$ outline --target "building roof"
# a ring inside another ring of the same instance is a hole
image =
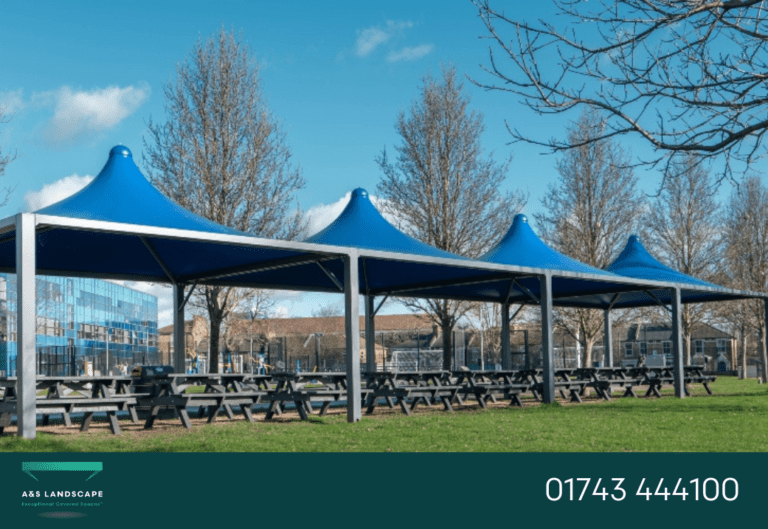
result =
[[[645,341],[649,342],[662,341],[668,341],[672,340],[672,329],[670,325],[647,324],[633,324],[631,325],[618,327],[615,331],[619,333],[619,341]],[[730,339],[734,337],[725,332],[705,323],[701,323],[694,327],[692,333],[692,340],[703,339],[703,340],[726,339]]]
[[[282,318],[259,319],[254,322],[254,333],[262,333],[266,331],[272,336],[305,335],[316,333],[345,333],[345,323],[343,315],[336,317]],[[376,317],[375,324],[376,331],[383,331],[431,329],[432,323],[428,315],[407,314],[405,315],[380,315]],[[245,317],[240,319],[233,319],[232,325],[235,334],[247,335],[250,331],[251,320]],[[157,332],[162,335],[170,335],[173,331],[173,324],[162,328]],[[185,332],[191,332],[192,320],[186,320],[185,325]],[[360,328],[364,328],[364,316],[360,316]]]

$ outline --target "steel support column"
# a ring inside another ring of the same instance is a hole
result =
[[[18,435],[26,439],[34,439],[36,435],[36,272],[36,222],[34,214],[23,213],[16,215],[16,262],[17,284],[17,356],[16,363],[17,385],[17,415]]]
[[[512,368],[510,340],[510,329],[509,306],[508,302],[501,305],[501,342],[502,370],[511,370]]]
[[[685,398],[684,379],[683,354],[682,333],[681,292],[679,288],[670,289],[672,313],[673,365],[674,369],[673,373],[675,393],[676,398]]]
[[[357,252],[352,252],[344,257],[344,277],[345,311],[346,355],[347,399],[347,422],[358,422],[361,418],[361,388],[359,346],[360,341],[359,308],[359,268]]]
[[[540,276],[540,297],[541,319],[543,370],[543,382],[542,403],[550,403],[555,402],[554,372],[553,330],[552,327],[552,282],[550,274]]]
[[[614,357],[613,352],[612,329],[612,322],[611,309],[604,309],[604,367],[613,367],[613,359]]]
[[[374,296],[368,294],[365,298],[365,337],[366,359],[366,372],[375,372],[377,369],[377,365],[375,355],[375,321],[374,300]]]
[[[174,355],[172,360],[175,373],[186,373],[185,358],[185,313],[184,309],[185,295],[185,285],[181,284],[173,284],[173,291],[174,306],[173,315],[173,337]],[[208,369],[210,370],[210,364]]]

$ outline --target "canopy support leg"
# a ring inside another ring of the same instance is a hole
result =
[[[685,398],[683,356],[682,333],[681,293],[679,288],[670,289],[672,310],[672,324],[673,356],[674,368],[673,372],[675,396],[679,398]]]
[[[547,274],[540,276],[540,296],[541,318],[543,369],[543,386],[542,403],[552,403],[555,401],[554,368],[553,333],[552,326],[552,283],[551,276]]]
[[[614,367],[613,362],[614,355],[613,354],[612,325],[612,317],[610,309],[604,309],[604,367]]]
[[[16,262],[17,284],[17,362],[16,366],[17,376],[17,413],[18,435],[26,439],[35,439],[36,435],[36,280],[36,219],[34,214],[23,213],[16,215]]]
[[[173,336],[174,354],[173,361],[174,372],[179,373],[186,373],[185,358],[185,312],[184,308],[185,304],[185,284],[173,284],[173,291],[174,306],[173,317]]]
[[[344,256],[344,282],[345,304],[346,358],[347,392],[347,422],[356,422],[361,420],[361,385],[359,347],[360,338],[359,319],[359,267],[357,251]]]
[[[510,329],[509,304],[505,302],[501,306],[501,345],[502,367],[503,370],[512,370],[510,340]]]
[[[368,294],[365,298],[365,335],[366,357],[366,372],[375,372],[377,369],[375,350],[375,321],[374,300],[374,296]]]

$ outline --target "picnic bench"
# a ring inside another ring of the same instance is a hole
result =
[[[312,403],[320,403],[319,415],[324,415],[332,403],[347,399],[347,381],[345,372],[273,372],[271,376],[275,386],[264,398],[264,402],[269,402],[265,417],[268,420],[283,413],[286,403],[293,402],[301,420],[307,420],[309,415],[313,413]]]
[[[80,431],[88,431],[95,412],[106,412],[112,433],[119,436],[121,432],[116,412],[121,411],[129,412],[132,422],[138,423],[138,418],[136,413],[137,397],[131,390],[132,378],[117,376],[80,377],[76,376],[38,376],[36,380],[36,413],[42,415],[43,425],[48,425],[50,415],[61,415],[66,426],[72,426],[71,413],[84,413]],[[5,377],[0,380],[0,386],[4,390],[0,405],[0,434],[11,422],[12,418],[17,412],[18,400],[16,384],[17,377]]]
[[[151,429],[161,409],[166,408],[174,409],[184,427],[190,430],[189,408],[198,406],[198,417],[203,417],[207,411],[208,423],[214,422],[222,408],[230,419],[234,419],[233,406],[239,406],[245,419],[253,423],[252,406],[269,393],[268,384],[269,375],[227,374],[195,374],[165,373],[150,380],[151,394],[139,400],[139,404],[149,408],[149,413],[144,428]],[[202,391],[186,391],[192,386],[202,386]]]
[[[558,391],[563,398],[569,398],[570,402],[583,403],[581,396],[584,394],[584,390],[588,383],[587,381],[578,379],[572,379],[573,370],[569,369],[556,369],[554,375],[554,389]],[[535,383],[532,384],[531,391],[536,399],[541,401],[543,392],[543,382],[539,377],[544,375],[537,375]],[[571,395],[569,397],[566,392]]]
[[[451,381],[451,373],[447,371],[435,370],[437,371],[380,371],[364,373],[367,391],[366,414],[372,414],[379,399],[384,399],[390,408],[394,408],[396,401],[405,415],[411,415],[411,411],[421,402],[426,405],[430,405],[438,401],[442,402],[445,410],[453,411],[451,403],[457,396],[461,386]]]
[[[629,372],[626,368],[616,367],[608,367],[606,368],[577,368],[572,371],[572,376],[580,380],[586,381],[586,387],[592,387],[598,396],[607,401],[611,401],[611,396],[614,386],[625,388],[624,396],[630,396],[637,397],[633,387],[641,384],[644,380],[644,376],[630,376]]]
[[[686,385],[690,383],[698,384],[702,384],[709,395],[713,394],[708,384],[715,381],[718,377],[715,375],[706,375],[703,373],[704,369],[704,365],[692,365],[688,366],[684,366],[684,379]],[[686,386],[686,394],[690,394]]]
[[[459,386],[456,398],[461,403],[461,399],[472,395],[482,408],[487,408],[487,401],[497,402],[497,397],[510,400],[510,406],[517,406],[522,407],[522,402],[519,395],[530,388],[530,383],[520,379],[518,371],[508,370],[497,371],[485,370],[462,370],[453,372],[453,383]]]

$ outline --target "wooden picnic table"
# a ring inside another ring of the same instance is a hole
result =
[[[145,382],[152,388],[149,396],[138,402],[149,407],[149,413],[144,428],[151,429],[159,413],[162,408],[171,408],[175,410],[182,423],[187,429],[192,428],[187,410],[193,406],[198,406],[198,414],[201,418],[207,412],[209,424],[214,422],[220,410],[224,409],[230,419],[234,419],[233,406],[239,406],[245,418],[253,423],[252,406],[271,391],[267,388],[269,375],[231,374],[195,374],[165,373],[152,378]],[[193,386],[203,386],[202,392],[190,392],[186,390]]]
[[[37,376],[36,381],[36,393],[46,392],[36,397],[36,413],[43,415],[43,425],[48,424],[50,415],[61,415],[66,426],[72,426],[71,414],[80,412],[85,413],[80,431],[87,431],[92,421],[93,415],[99,411],[107,414],[112,433],[119,436],[121,432],[116,414],[117,411],[129,411],[132,422],[139,423],[136,412],[137,396],[131,392],[132,378],[123,376]],[[0,433],[10,424],[12,415],[16,414],[18,402],[16,388],[17,377],[5,377],[0,380],[0,386],[4,389],[0,405]]]
[[[628,377],[634,379],[640,378],[641,382],[637,385],[649,386],[644,396],[648,397],[652,395],[657,397],[661,397],[660,390],[663,385],[670,385],[674,384],[674,371],[673,366],[657,367],[642,366],[640,367],[628,368]],[[688,389],[685,389],[686,394],[689,394]]]
[[[586,386],[594,389],[599,397],[610,402],[613,386],[619,386],[625,389],[624,396],[630,396],[637,397],[634,391],[634,387],[642,383],[645,377],[640,376],[630,377],[628,369],[619,367],[595,368],[577,368],[572,371],[572,376],[579,380],[587,381]]]
[[[394,408],[396,400],[405,415],[410,415],[412,410],[421,402],[430,405],[439,399],[443,404],[445,410],[453,411],[451,403],[456,397],[461,386],[453,382],[449,371],[436,370],[432,371],[380,371],[364,373],[368,392],[367,399],[367,415],[372,413],[379,399],[384,398],[390,408]],[[407,405],[410,399],[410,407]]]
[[[347,381],[345,372],[273,372],[271,376],[275,386],[263,399],[270,403],[265,416],[266,419],[272,419],[276,414],[280,415],[284,410],[285,403],[293,402],[302,420],[307,420],[309,415],[313,413],[312,403],[321,403],[319,415],[324,415],[331,404],[347,398]]]
[[[460,386],[456,398],[461,402],[460,397],[472,395],[482,408],[487,408],[487,399],[496,402],[499,396],[505,399],[510,399],[510,406],[523,406],[519,395],[530,388],[530,383],[521,379],[518,371],[510,370],[461,370],[453,372],[453,383]]]
[[[684,376],[686,385],[690,383],[701,383],[709,395],[713,394],[708,384],[715,381],[718,377],[715,375],[706,375],[703,373],[704,369],[704,365],[691,365],[687,366],[684,366]],[[690,394],[686,386],[686,394]]]
[[[556,369],[554,373],[554,388],[560,392],[562,398],[569,398],[566,392],[570,393],[570,401],[581,403],[582,401],[581,397],[584,393],[584,389],[587,385],[587,381],[578,378],[574,379],[572,377],[576,370],[570,369]],[[532,387],[531,391],[538,400],[542,400],[540,395],[543,393],[543,381],[539,379],[544,373],[537,373],[537,382]]]

